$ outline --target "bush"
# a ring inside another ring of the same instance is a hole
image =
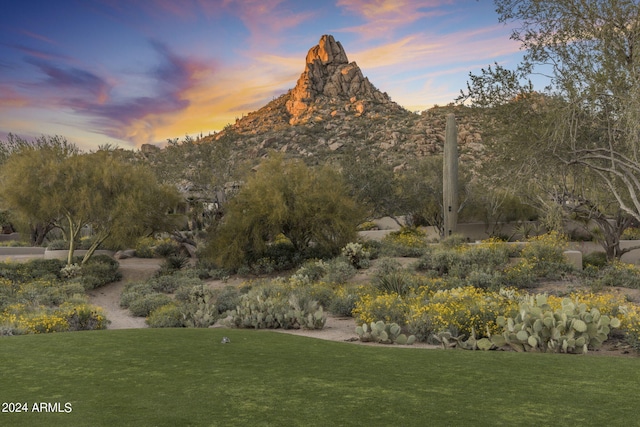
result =
[[[396,323],[402,326],[406,324],[409,311],[409,307],[401,296],[397,294],[364,294],[356,301],[355,306],[352,312],[358,324],[376,322],[380,320],[390,323]]]
[[[121,295],[120,302],[120,307],[125,308],[129,308],[130,304],[134,301],[148,295],[155,293],[152,284],[149,282],[131,282],[126,284]]]
[[[153,249],[154,254],[161,257],[167,258],[171,256],[178,255],[179,253],[179,249],[178,245],[174,242],[170,240],[163,240],[156,245]]]
[[[610,264],[596,272],[595,273],[595,278],[587,279],[587,283],[591,286],[597,289],[609,286],[616,286],[628,288],[639,289],[640,287],[640,270],[637,266],[616,260]]]
[[[151,293],[140,296],[129,303],[128,307],[133,316],[142,317],[146,317],[153,311],[164,305],[171,303],[171,299],[167,295],[156,293]]]
[[[119,270],[119,263],[115,260],[105,255],[95,255],[86,264],[82,265],[80,274],[81,282],[86,289],[93,289],[119,280],[123,277]]]
[[[143,258],[153,258],[154,254],[153,248],[156,244],[156,240],[151,237],[143,237],[138,240],[135,247],[135,251],[136,257]]]
[[[403,227],[401,230],[392,232],[386,235],[382,240],[382,244],[381,253],[388,256],[413,257],[418,257],[423,254],[427,247],[426,234],[417,228]]]
[[[60,308],[61,313],[66,319],[69,326],[69,331],[92,330],[97,330],[106,329],[109,322],[101,308],[87,304],[79,304],[65,303]]]
[[[606,253],[602,251],[598,251],[587,254],[583,256],[583,268],[586,268],[588,266],[592,266],[598,269],[602,268],[606,266],[608,262]]]
[[[328,311],[336,316],[351,317],[358,298],[357,289],[353,286],[340,286],[335,289],[328,307]]]
[[[322,279],[327,273],[327,263],[321,260],[306,260],[303,264],[295,273],[292,277],[301,282],[306,282],[310,283]]]
[[[406,296],[410,291],[412,283],[411,277],[409,273],[402,271],[398,271],[376,276],[373,281],[374,286],[382,293],[395,294],[402,296]]]
[[[354,276],[357,272],[355,268],[347,261],[343,258],[339,257],[331,260],[326,264],[326,273],[323,279],[327,282],[333,284],[342,284],[346,282]]]
[[[167,275],[172,274],[186,267],[189,263],[189,258],[184,255],[169,255],[162,263],[159,270],[158,275]]]
[[[349,242],[345,247],[341,249],[341,254],[355,269],[367,268],[369,265],[370,254],[364,249],[362,244],[353,242]]]
[[[147,325],[152,328],[171,328],[184,327],[182,311],[180,307],[173,303],[169,303],[154,310],[150,313],[146,320]]]
[[[229,285],[218,291],[214,292],[215,298],[215,302],[218,312],[222,314],[235,309],[239,302],[241,294],[240,291],[237,287]]]
[[[379,259],[376,265],[376,270],[375,275],[380,276],[396,272],[402,269],[402,264],[398,261],[394,259],[385,257]]]
[[[472,287],[462,287],[453,289],[437,291],[428,298],[417,298],[410,303],[410,319],[408,325],[411,333],[424,340],[430,328],[432,333],[449,332],[453,335],[463,334],[469,337],[474,329],[476,336],[481,337],[486,334],[487,329],[492,333],[498,331],[496,319],[500,316],[516,314],[518,308],[517,302],[496,292],[488,292]]]

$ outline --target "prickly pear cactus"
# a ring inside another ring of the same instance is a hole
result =
[[[383,321],[379,321],[377,322],[365,323],[362,325],[356,327],[356,333],[359,337],[360,341],[367,342],[374,342],[386,344],[413,345],[416,339],[414,335],[407,336],[402,333],[400,326],[395,323],[387,324]]]
[[[598,349],[608,337],[611,327],[615,328],[621,326],[619,320],[602,314],[595,308],[589,309],[585,304],[565,298],[560,309],[555,311],[549,306],[545,295],[536,295],[520,305],[520,313],[514,318],[497,317],[497,325],[503,328],[502,336],[505,342],[517,351],[538,352],[586,353],[590,349]]]

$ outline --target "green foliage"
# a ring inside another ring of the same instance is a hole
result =
[[[606,266],[608,262],[607,259],[607,254],[601,251],[599,252],[592,252],[583,256],[583,268],[590,266],[600,269]]]
[[[416,339],[415,335],[406,336],[399,325],[395,323],[388,324],[382,321],[366,323],[356,327],[356,332],[360,340],[364,342],[373,342],[385,344],[391,344],[410,345],[414,343]]]
[[[354,276],[357,272],[355,268],[348,261],[341,257],[338,257],[331,260],[326,263],[326,273],[323,279],[327,282],[333,284],[341,284],[345,283]]]
[[[185,326],[193,328],[205,328],[214,324],[220,316],[215,304],[215,293],[204,284],[197,286],[193,286],[190,291],[188,300],[183,303],[180,307]]]
[[[386,256],[411,257],[421,256],[425,251],[427,247],[426,237],[424,232],[417,228],[405,227],[401,229],[387,234],[382,240],[382,245],[381,252]]]
[[[145,294],[136,298],[132,301],[128,303],[128,308],[133,316],[142,317],[146,317],[153,311],[164,305],[171,303],[171,298],[163,294],[153,292],[151,293]]]
[[[141,258],[153,258],[154,254],[154,250],[153,249],[156,243],[155,239],[151,237],[142,237],[137,240],[135,247],[135,251],[136,257]]]
[[[93,257],[85,264],[81,266],[78,281],[88,290],[103,286],[109,283],[115,282],[121,279],[122,275],[119,271],[119,262],[106,255],[98,255]]]
[[[125,286],[121,295],[120,300],[120,307],[125,308],[129,308],[132,303],[137,300],[152,294],[156,293],[151,282],[128,282]]]
[[[152,328],[178,328],[184,326],[184,322],[182,312],[180,307],[173,303],[169,303],[154,310],[150,313],[146,320],[147,325]]]
[[[349,242],[341,251],[341,255],[346,258],[351,265],[356,269],[367,268],[369,265],[370,254],[365,250],[362,244],[353,242]]]
[[[620,261],[615,261],[596,271],[594,271],[592,277],[585,277],[585,282],[594,288],[599,289],[606,287],[615,286],[627,288],[638,289],[640,288],[640,270],[636,265],[624,263]],[[589,271],[590,270],[585,270],[585,276]]]
[[[334,315],[346,317],[352,317],[358,298],[357,290],[355,286],[345,286],[347,285],[335,288],[328,306],[328,311]]]
[[[316,301],[306,297],[301,292],[283,292],[283,288],[261,286],[251,289],[248,293],[241,296],[237,309],[231,312],[231,324],[237,327],[261,329],[268,328],[299,329],[322,329],[326,321],[326,316],[323,309]]]
[[[211,234],[212,238],[207,247],[206,255],[222,267],[237,268],[244,264],[250,265],[264,256],[279,236],[284,235],[297,254],[307,258],[310,253],[325,255],[334,255],[347,243],[354,240],[356,227],[361,219],[360,210],[347,194],[345,186],[339,175],[328,167],[310,168],[300,162],[287,162],[277,156],[263,162],[257,172],[249,177],[238,193],[227,205],[225,217]]]
[[[189,257],[185,255],[179,254],[175,254],[173,255],[169,255],[161,264],[160,269],[158,273],[160,275],[170,275],[183,269],[189,264]]]
[[[158,256],[166,258],[179,254],[179,247],[175,242],[171,241],[162,241],[158,243],[153,247],[153,253]]]
[[[176,188],[159,185],[150,170],[143,166],[124,160],[116,150],[102,150],[87,154],[79,154],[75,151],[57,151],[46,148],[28,149],[15,153],[0,174],[2,198],[8,207],[31,221],[58,226],[64,234],[65,240],[70,243],[67,263],[71,265],[81,229],[90,225],[94,234],[82,263],[86,262],[100,245],[104,244],[114,248],[133,244],[139,236],[151,234],[156,231],[171,230],[175,225],[174,218],[166,213],[176,205],[179,197]]]
[[[538,295],[521,304],[519,313],[515,318],[507,317],[499,317],[496,323],[504,329],[504,333],[492,337],[493,342],[498,346],[508,344],[517,351],[561,352],[568,353],[587,353],[588,349],[598,349],[608,337],[611,328],[620,327],[620,320],[602,314],[595,307],[589,310],[586,304],[566,298],[562,302],[562,308],[558,310],[553,310],[544,295]]]

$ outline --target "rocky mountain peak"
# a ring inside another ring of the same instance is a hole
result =
[[[364,110],[364,101],[379,103],[385,103],[390,102],[389,97],[375,88],[363,74],[355,62],[349,62],[346,53],[341,44],[330,35],[323,35],[318,44],[310,49],[307,54],[305,68],[297,82],[296,87],[291,90],[290,97],[286,104],[286,108],[291,117],[290,124],[297,124],[309,113],[314,103],[321,100],[334,103],[340,100],[349,100],[353,103],[357,103],[356,108],[361,114]]]

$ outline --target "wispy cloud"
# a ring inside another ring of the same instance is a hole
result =
[[[451,3],[451,1],[442,0],[338,0],[337,6],[342,8],[348,13],[356,15],[365,20],[365,24],[340,29],[344,31],[356,33],[365,39],[378,38],[391,35],[397,30],[424,18],[440,16],[447,12],[437,7]]]

